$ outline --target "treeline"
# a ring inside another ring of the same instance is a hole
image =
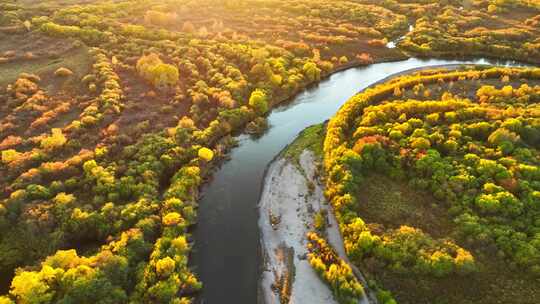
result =
[[[435,15],[427,15],[416,20],[414,30],[406,35],[404,39],[399,43],[399,47],[413,54],[421,56],[481,56],[538,63],[540,59],[539,46],[540,46],[538,22],[534,17],[540,12],[538,8],[526,8],[522,11],[511,7],[526,7],[530,1],[495,1],[497,4],[490,4],[486,2],[471,9],[465,10],[458,7],[446,7]],[[511,22],[514,26],[506,26]],[[511,5],[505,2],[514,2]],[[520,21],[515,18],[522,18]]]

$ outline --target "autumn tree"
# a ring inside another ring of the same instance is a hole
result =
[[[250,107],[254,109],[259,115],[262,115],[266,113],[269,109],[268,105],[267,96],[265,92],[262,90],[258,89],[254,91],[253,91],[249,99],[249,103]]]
[[[321,77],[321,69],[318,68],[316,63],[312,62],[306,62],[303,67],[303,71],[307,77],[310,81],[319,81]]]
[[[179,80],[179,72],[177,67],[170,64],[166,64],[162,62],[158,55],[154,53],[149,53],[151,54],[143,56],[137,61],[136,68],[138,72],[142,77],[153,85],[158,88],[163,88],[172,87],[176,85]]]
[[[203,160],[207,162],[211,161],[214,157],[214,154],[212,150],[208,148],[204,147],[198,150],[198,157]]]
[[[40,144],[42,148],[48,150],[52,150],[63,146],[67,141],[67,140],[63,133],[61,129],[57,128],[54,128],[50,131],[52,132],[51,136],[46,137],[41,140]]]

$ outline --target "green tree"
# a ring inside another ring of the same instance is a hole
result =
[[[488,142],[493,145],[498,146],[496,145],[500,145],[505,142],[515,143],[520,140],[520,136],[517,134],[504,128],[500,128],[492,132],[488,138]]]

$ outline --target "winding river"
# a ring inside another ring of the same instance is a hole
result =
[[[287,104],[274,109],[268,118],[271,128],[262,137],[255,139],[246,135],[239,136],[239,146],[231,151],[231,159],[225,163],[215,172],[212,180],[203,187],[198,213],[198,224],[193,233],[196,240],[193,253],[193,260],[195,270],[204,286],[198,301],[205,304],[253,304],[258,302],[258,281],[260,273],[259,239],[257,207],[267,164],[306,127],[327,120],[354,94],[374,83],[394,74],[417,68],[441,65],[464,64],[484,64],[519,65],[512,62],[494,62],[483,59],[465,61],[433,59],[425,60],[411,58],[405,61],[386,63],[379,63],[364,67],[354,68],[336,73],[316,86],[303,92]]]

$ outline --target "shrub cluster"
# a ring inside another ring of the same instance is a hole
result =
[[[361,284],[355,276],[349,265],[337,255],[333,249],[328,245],[326,241],[317,234],[312,232],[307,234],[308,244],[308,259],[310,264],[330,287],[335,297],[339,303],[350,304],[357,303],[360,298],[364,297],[364,289]]]

